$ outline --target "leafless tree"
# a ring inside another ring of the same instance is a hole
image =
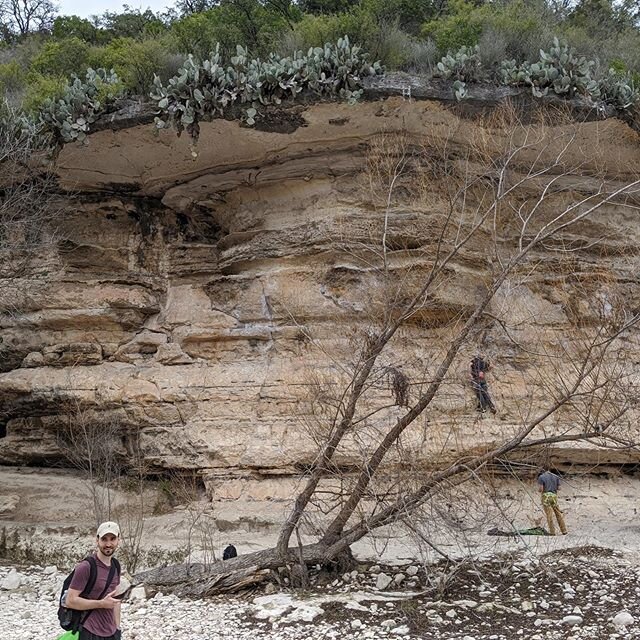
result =
[[[95,524],[114,518],[115,492],[118,482],[122,475],[122,461],[125,453],[122,443],[123,430],[121,425],[116,419],[107,419],[79,403],[76,403],[65,412],[67,422],[58,430],[57,441],[61,452],[71,465],[83,473],[91,499]]]
[[[316,371],[310,412],[318,455],[309,466],[275,548],[238,558],[224,565],[201,568],[200,580],[194,581],[194,566],[187,585],[184,566],[144,573],[139,578],[167,589],[203,594],[259,578],[262,571],[303,560],[308,563],[331,561],[350,551],[350,546],[373,532],[411,518],[420,509],[453,490],[464,496],[465,487],[490,465],[527,456],[558,443],[579,442],[604,448],[633,446],[626,415],[638,400],[621,339],[639,322],[638,310],[622,305],[604,314],[586,314],[568,336],[532,351],[530,341],[521,339],[522,326],[513,328],[512,304],[520,288],[532,282],[545,254],[563,264],[577,254],[590,251],[605,238],[587,238],[586,223],[612,206],[636,206],[640,195],[640,176],[622,184],[608,178],[594,155],[582,148],[576,127],[554,117],[554,126],[544,117],[529,125],[521,121],[514,109],[507,107],[474,129],[473,136],[463,148],[452,139],[433,138],[417,144],[404,135],[382,135],[371,144],[368,171],[373,216],[367,236],[349,238],[348,251],[359,271],[367,274],[365,305],[345,311],[359,327],[332,352],[322,346],[331,363],[326,373]],[[448,389],[455,384],[467,350],[480,341],[489,328],[503,333],[504,340],[519,344],[534,373],[515,402],[520,418],[498,437],[442,445],[440,455],[424,456],[426,446],[438,447],[438,433],[455,434],[438,424],[449,417]],[[416,326],[438,330],[439,352],[402,370],[402,377],[388,375],[398,369],[394,352]],[[454,305],[448,299],[448,288],[473,256],[482,263],[475,294]],[[314,520],[314,541],[299,548],[290,537]],[[574,278],[589,280],[590,275],[574,273]]]
[[[0,20],[6,33],[24,36],[33,32],[50,30],[57,11],[57,6],[50,0],[0,0]]]

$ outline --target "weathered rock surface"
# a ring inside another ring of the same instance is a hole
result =
[[[290,133],[257,131],[223,119],[204,124],[194,160],[187,139],[143,124],[120,130],[105,129],[92,135],[87,146],[67,145],[60,156],[60,185],[68,191],[72,209],[61,230],[59,263],[44,287],[23,281],[16,310],[0,317],[0,424],[0,464],[49,464],[60,461],[59,434],[81,407],[87,420],[116,422],[125,428],[120,455],[126,458],[136,445],[152,469],[199,469],[210,496],[256,500],[287,499],[296,485],[298,470],[313,459],[315,448],[309,432],[304,393],[312,376],[335,372],[333,355],[348,353],[350,329],[362,323],[375,281],[355,255],[368,242],[381,214],[372,208],[364,170],[367,145],[381,132],[403,131],[416,145],[448,142],[462,153],[477,131],[478,123],[435,101],[416,102],[394,98],[357,105],[317,104],[295,112],[305,123]],[[514,346],[498,324],[488,325],[482,342],[493,364],[491,384],[500,412],[478,423],[466,368],[477,343],[463,347],[444,398],[431,408],[427,419],[436,426],[422,450],[425,458],[502,438],[519,426],[524,404],[544,397],[544,384],[532,396],[522,381],[547,375],[528,367],[527,349],[557,342],[577,323],[593,317],[592,299],[605,299],[609,290],[624,296],[629,310],[640,308],[637,203],[633,206],[609,205],[581,229],[558,240],[572,246],[584,240],[585,249],[574,252],[574,275],[561,274],[551,253],[540,252],[534,259],[549,265],[510,292],[508,311],[520,346]],[[470,309],[491,266],[484,246],[461,253],[431,310],[403,332],[389,366],[410,362],[428,369],[448,335],[447,322]],[[600,156],[591,163],[581,158],[579,190],[597,189],[602,158],[610,181],[632,180],[640,163],[640,141],[624,122],[613,120],[579,124],[575,137],[582,148],[598,147]],[[418,274],[428,268],[429,216],[438,210],[442,196],[436,183],[429,195],[432,212],[400,211],[390,227],[393,269]],[[636,462],[636,450],[598,451],[568,444],[556,452],[557,463]],[[571,283],[598,263],[603,279],[581,289]],[[627,358],[640,360],[640,336],[636,331],[626,342]],[[507,298],[498,296],[490,313],[502,316]],[[340,462],[349,465],[358,459],[346,451]]]
[[[122,620],[123,635],[134,640],[150,638],[165,640],[177,637],[252,640],[309,640],[319,637],[353,640],[406,637],[469,640],[476,639],[509,640],[520,637],[541,640],[587,640],[595,637],[618,638],[637,637],[640,628],[627,611],[636,611],[639,604],[637,559],[596,547],[578,547],[542,555],[513,558],[508,566],[503,559],[476,562],[473,567],[459,568],[449,576],[445,591],[434,590],[431,581],[448,570],[445,566],[432,566],[416,591],[379,592],[374,589],[375,575],[360,570],[346,582],[338,579],[326,585],[327,576],[313,574],[313,587],[302,594],[297,592],[257,594],[249,598],[182,599],[174,595],[159,593],[127,598],[123,603]],[[0,634],[15,635],[18,625],[20,639],[28,640],[55,637],[59,630],[56,617],[57,595],[65,575],[63,571],[51,573],[38,566],[21,567],[22,585],[11,591],[0,590]],[[582,616],[575,615],[575,607],[562,601],[563,583],[569,581],[575,586]],[[518,608],[522,596],[532,603],[532,610],[525,614]],[[0,565],[0,584],[16,571]],[[549,610],[540,610],[539,603],[545,598],[553,604]],[[623,616],[624,626],[613,626],[612,621]]]

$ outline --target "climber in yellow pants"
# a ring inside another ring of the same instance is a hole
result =
[[[562,513],[558,505],[557,493],[560,485],[560,478],[556,475],[548,471],[544,471],[538,475],[537,481],[541,494],[542,504],[547,520],[549,531],[551,535],[556,535],[554,516],[557,521],[562,534],[568,534]]]

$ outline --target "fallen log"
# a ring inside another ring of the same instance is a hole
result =
[[[326,564],[334,559],[327,556],[327,546],[318,544],[313,544],[295,548],[291,547],[287,558],[283,558],[274,548],[238,556],[227,560],[221,560],[211,564],[195,563],[186,563],[167,566],[138,573],[134,576],[133,585],[144,584],[148,591],[161,591],[165,593],[174,593],[179,596],[200,597],[238,591],[262,582],[267,579],[271,571],[284,567],[299,564],[301,556],[305,565]]]

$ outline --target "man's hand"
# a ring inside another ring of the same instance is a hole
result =
[[[117,589],[106,595],[103,599],[99,601],[100,603],[100,608],[107,609],[114,609],[121,602],[113,597],[117,593]]]

